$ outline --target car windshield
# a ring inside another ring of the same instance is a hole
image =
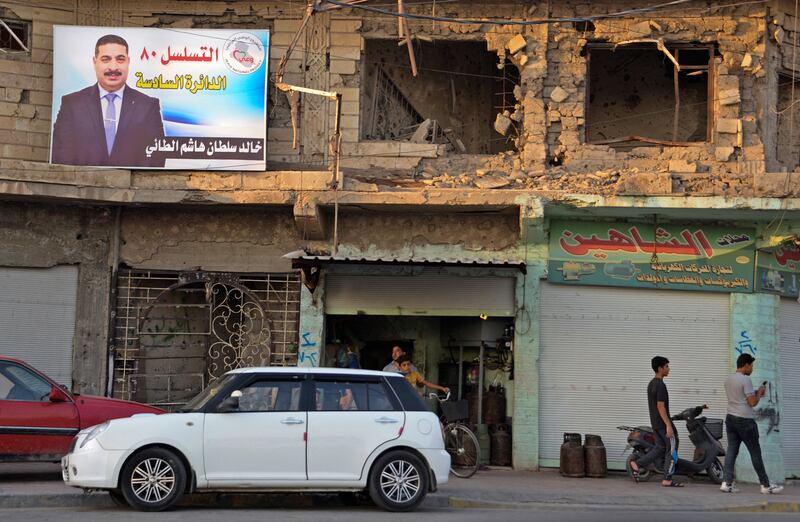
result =
[[[235,376],[231,374],[227,374],[207,387],[184,406],[176,411],[180,413],[198,411],[205,407],[208,402],[217,395],[217,393]]]

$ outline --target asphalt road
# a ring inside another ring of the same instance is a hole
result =
[[[388,513],[372,508],[334,508],[301,510],[185,509],[161,513],[143,513],[122,509],[51,508],[47,509],[16,509],[0,510],[0,520],[18,522],[32,522],[57,520],[61,522],[114,522],[118,521],[201,522],[235,522],[272,520],[289,521],[315,521],[372,522],[376,520],[436,522],[440,521],[477,522],[495,521],[510,522],[576,522],[595,521],[628,522],[672,522],[678,520],[682,522],[731,522],[761,520],[770,521],[797,520],[797,513],[774,514],[768,513],[691,512],[616,511],[604,509],[591,511],[551,510],[507,510],[445,509],[423,510],[406,514]]]

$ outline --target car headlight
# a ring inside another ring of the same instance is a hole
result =
[[[83,440],[80,444],[79,448],[83,448],[87,443],[94,439],[102,433],[107,430],[109,426],[109,422],[107,421],[94,427],[89,431]]]

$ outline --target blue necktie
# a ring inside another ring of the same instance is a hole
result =
[[[115,93],[109,93],[104,96],[108,103],[104,120],[105,134],[108,154],[110,155],[114,144],[116,129],[116,124],[117,116],[114,101],[117,96]]]

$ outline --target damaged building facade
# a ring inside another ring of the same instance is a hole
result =
[[[670,358],[674,409],[708,403],[714,418],[725,414],[723,383],[741,352],[757,357],[755,379],[769,381],[769,394],[757,411],[769,473],[775,477],[800,476],[800,445],[790,434],[800,429],[800,303],[800,103],[797,19],[794,2],[700,2],[659,8],[656,2],[605,1],[405,3],[403,12],[423,17],[397,20],[397,6],[319,2],[304,23],[305,5],[282,2],[41,1],[34,7],[0,2],[4,52],[0,57],[0,289],[0,352],[25,359],[75,389],[175,408],[231,367],[254,365],[338,365],[346,343],[354,344],[364,367],[383,368],[394,344],[404,347],[427,378],[469,395],[481,383],[487,399],[478,420],[510,425],[513,465],[521,470],[557,466],[563,432],[600,433],[608,451],[610,468],[622,469],[625,438],[616,425],[646,422],[650,357],[657,354]],[[270,39],[266,170],[262,172],[118,170],[49,164],[54,25],[128,27],[269,29]],[[278,84],[339,93],[341,106],[326,98],[279,88]],[[737,474],[750,478],[746,462]]]

